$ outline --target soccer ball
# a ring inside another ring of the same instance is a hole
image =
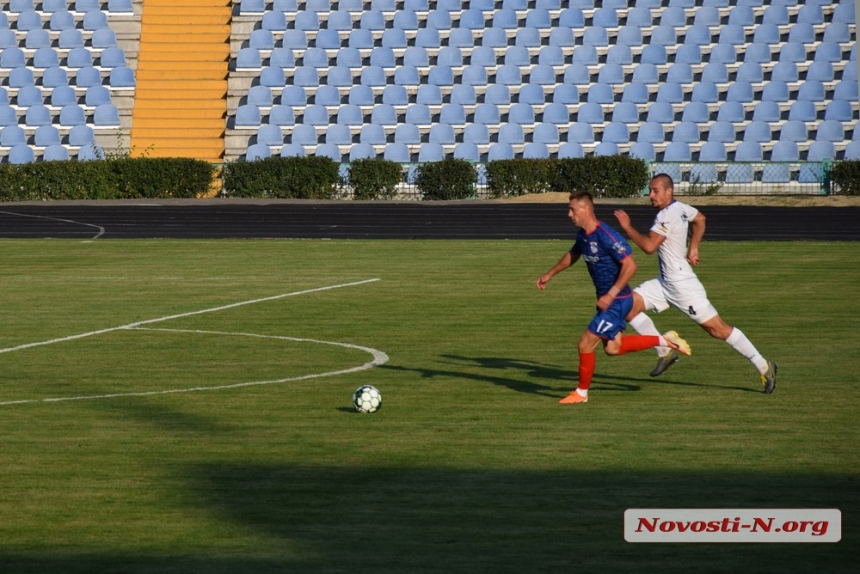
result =
[[[357,411],[363,413],[372,413],[377,411],[382,406],[382,396],[378,389],[370,385],[362,385],[356,389],[353,395],[353,403]]]

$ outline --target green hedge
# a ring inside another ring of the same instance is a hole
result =
[[[16,165],[10,164],[0,164],[0,201],[24,201],[94,199],[178,198],[191,198],[201,196],[207,193],[213,182],[214,168],[205,161],[181,158],[120,158],[100,161],[62,161],[40,162]]]
[[[330,158],[319,156],[309,157],[272,157],[250,162],[244,161],[231,162],[224,166],[224,195],[231,197],[258,198],[331,199],[337,195],[340,181],[339,164]]]
[[[415,183],[424,200],[454,200],[470,198],[475,196],[475,186],[477,178],[477,174],[472,163],[464,160],[454,159],[447,159],[439,162],[426,163],[419,166],[415,178]]]
[[[836,194],[853,195],[860,195],[860,161],[841,161],[833,163],[830,172],[831,192]]]
[[[504,197],[551,191],[571,192],[580,191],[587,191],[596,197],[622,198],[639,196],[648,184],[649,176],[647,165],[643,161],[622,156],[603,156],[597,157],[557,159],[520,159],[492,161],[487,164],[487,181],[492,197]]]
[[[390,199],[396,197],[398,185],[403,177],[400,164],[391,161],[379,159],[360,159],[351,163],[348,178],[348,184],[353,190],[353,197],[357,200]]]

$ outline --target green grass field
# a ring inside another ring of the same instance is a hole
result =
[[[570,245],[563,241],[112,241],[4,240],[0,357],[0,572],[125,573],[164,572],[854,572],[860,560],[860,455],[858,451],[860,348],[854,334],[860,310],[860,251],[851,243],[705,243],[699,273],[722,317],[741,328],[780,369],[776,394],[763,396],[757,373],[746,360],[671,309],[655,318],[658,327],[678,329],[694,351],[658,380],[647,376],[655,360],[651,351],[614,358],[600,354],[588,405],[562,406],[556,402],[576,385],[576,341],[593,313],[594,290],[581,263],[558,277],[541,294],[533,283]],[[842,542],[835,544],[629,544],[623,538],[623,510],[633,508],[840,508],[843,519]],[[372,416],[353,412],[350,393],[365,382],[383,391],[384,407]],[[322,342],[365,346],[388,354],[387,364],[360,372],[303,378],[362,366],[373,358],[366,351]],[[656,273],[656,261],[639,254],[638,282]],[[379,281],[321,291],[310,290],[371,279]],[[209,390],[194,389],[286,380],[278,383]]]

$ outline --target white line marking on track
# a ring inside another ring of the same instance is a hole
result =
[[[18,400],[0,402],[0,406],[35,403],[49,403],[82,400],[148,396],[228,389],[275,384],[345,374],[366,370],[386,363],[389,358],[386,353],[372,348],[347,343],[281,336],[246,333],[148,328],[143,326],[169,320],[226,310],[246,305],[271,301],[294,296],[371,283],[381,280],[378,277],[367,280],[315,288],[230,304],[202,310],[177,314],[69,336],[0,349],[0,353],[5,353],[80,339],[121,330],[142,330],[239,336],[332,345],[364,351],[372,355],[373,360],[360,366],[339,370],[264,381],[247,382],[216,386],[205,386],[192,388],[105,394],[97,395]]]
[[[93,224],[71,220],[67,219],[36,215],[25,214],[6,211],[0,211],[0,213],[14,216],[38,219],[42,219],[86,226],[95,228],[99,230],[98,232],[91,240],[97,239],[103,235],[106,231],[104,227]]]

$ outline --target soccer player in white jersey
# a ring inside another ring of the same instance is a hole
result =
[[[640,334],[654,335],[660,333],[645,311],[661,312],[672,305],[697,323],[712,337],[723,340],[752,363],[760,373],[765,394],[770,394],[775,390],[777,365],[763,357],[743,332],[723,321],[714,307],[709,301],[705,290],[692,268],[699,264],[699,245],[705,230],[705,216],[695,208],[674,199],[674,181],[667,174],[659,174],[651,179],[649,196],[652,206],[659,210],[648,235],[642,234],[632,227],[628,214],[621,209],[614,212],[620,226],[635,244],[647,254],[657,252],[660,266],[660,277],[646,281],[634,289],[633,308],[628,316],[628,323]],[[678,358],[677,352],[666,348],[658,348],[658,361],[650,376],[658,376],[667,370]],[[691,230],[687,248],[688,228]]]

